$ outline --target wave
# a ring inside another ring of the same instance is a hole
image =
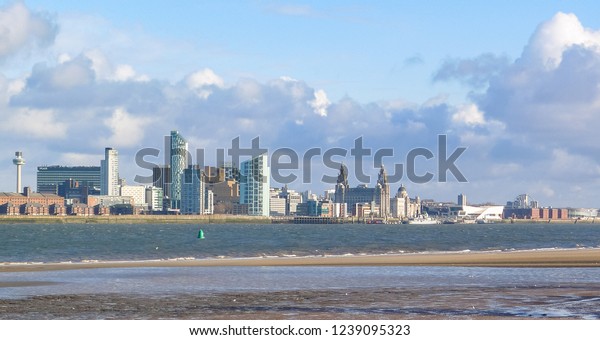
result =
[[[28,261],[0,262],[0,268],[3,266],[30,266],[52,264],[62,265],[93,264],[101,265],[120,264],[147,264],[169,262],[183,262],[223,260],[248,260],[290,258],[300,259],[323,258],[373,257],[401,256],[420,255],[445,255],[475,253],[476,254],[488,254],[504,252],[512,252],[516,253],[527,252],[536,252],[563,251],[584,249],[591,250],[600,250],[600,247],[581,247],[573,248],[543,247],[545,248],[521,249],[503,249],[481,250],[473,250],[467,249],[447,251],[429,251],[409,252],[405,251],[378,253],[339,253],[311,255],[283,254],[263,254],[247,256],[232,256],[222,255],[207,257],[192,257],[188,256],[184,257],[155,258],[141,259],[85,259],[77,261],[70,260],[62,261]]]

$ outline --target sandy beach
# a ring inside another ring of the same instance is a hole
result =
[[[90,261],[59,263],[32,263],[4,264],[0,265],[0,272],[46,271],[57,270],[108,268],[149,267],[184,267],[202,266],[206,267],[221,266],[467,266],[490,267],[600,267],[600,249],[569,249],[567,250],[545,250],[494,252],[462,252],[428,253],[389,255],[364,255],[305,257],[269,257],[234,259],[227,258],[219,259],[185,259],[134,261]]]

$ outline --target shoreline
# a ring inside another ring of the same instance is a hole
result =
[[[78,262],[0,264],[0,272],[25,272],[112,268],[188,267],[267,266],[445,266],[468,267],[600,267],[600,248],[588,249],[530,250],[499,252],[457,252],[435,253],[415,253],[388,255],[362,255],[340,256],[304,257],[281,257],[201,259],[126,261],[100,261]]]
[[[48,215],[0,215],[0,224],[19,224],[23,223],[42,224],[115,224],[119,223],[124,224],[173,224],[177,223],[186,224],[202,223],[203,224],[224,224],[229,223],[236,224],[240,223],[265,224],[281,223],[287,220],[276,217],[272,217],[241,215],[216,214],[214,215],[98,215],[84,216],[66,215],[62,216]],[[496,224],[600,224],[600,217],[596,218],[559,220],[557,219],[506,219],[496,222]],[[342,224],[363,224],[366,222],[349,218]],[[475,224],[473,223],[455,223],[458,224]],[[289,223],[294,223],[291,219]]]

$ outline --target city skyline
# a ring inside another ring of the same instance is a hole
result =
[[[600,19],[594,16],[600,5],[593,2],[529,2],[525,4],[440,2],[425,4],[402,2],[263,2],[148,4],[142,10],[132,5],[113,2],[53,2],[43,1],[0,2],[0,21],[16,29],[0,33],[0,113],[3,119],[0,191],[14,192],[15,169],[12,160],[15,150],[22,151],[28,163],[22,167],[22,185],[34,187],[37,165],[98,165],[106,145],[119,150],[121,177],[131,180],[137,175],[150,175],[135,164],[135,154],[144,147],[162,149],[162,137],[176,129],[188,140],[190,149],[206,149],[206,164],[216,164],[215,149],[228,147],[236,136],[245,147],[257,136],[268,150],[290,148],[301,154],[312,148],[350,150],[361,136],[367,149],[393,148],[396,156],[384,159],[386,169],[405,161],[406,153],[415,148],[436,149],[437,135],[447,135],[449,150],[467,147],[457,164],[469,182],[461,183],[452,178],[446,183],[409,184],[412,192],[444,201],[455,201],[457,193],[466,193],[473,202],[504,202],[526,192],[545,205],[596,207],[600,181],[600,143],[595,131],[600,122]],[[315,158],[312,166],[313,178],[338,175]],[[316,181],[310,184],[292,183],[291,187],[318,192],[333,186]],[[370,186],[375,184],[377,170],[372,169]],[[361,182],[351,177],[352,186]],[[357,173],[349,163],[351,176]]]

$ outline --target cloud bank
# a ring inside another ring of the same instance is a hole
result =
[[[301,154],[310,148],[353,147],[355,138],[363,137],[366,148],[393,148],[396,155],[384,160],[390,170],[394,163],[404,163],[406,153],[414,147],[428,147],[436,151],[437,134],[448,134],[449,151],[458,146],[469,147],[458,163],[470,183],[432,183],[413,186],[412,192],[421,196],[453,199],[460,192],[469,193],[473,200],[502,202],[526,191],[545,204],[588,204],[596,199],[595,194],[600,188],[600,144],[596,133],[600,124],[600,32],[583,26],[574,14],[559,13],[535,30],[520,57],[515,60],[487,53],[468,59],[447,59],[433,76],[435,83],[458,81],[472,88],[470,96],[461,105],[452,105],[443,94],[421,103],[392,99],[363,104],[349,97],[333,101],[328,97],[326,88],[318,88],[289,76],[263,81],[244,76],[229,83],[209,65],[202,65],[173,80],[159,79],[136,71],[136,65],[111,59],[102,48],[83,49],[78,54],[52,49],[55,58],[31,65],[30,72],[18,78],[9,78],[0,72],[0,118],[5,122],[0,140],[6,148],[1,162],[9,165],[13,150],[23,150],[30,166],[92,160],[107,146],[119,148],[122,176],[131,179],[141,170],[133,163],[136,151],[145,147],[162,148],[162,137],[177,129],[190,140],[190,147],[211,150],[230,147],[232,138],[240,137],[241,144],[249,146],[252,138],[260,136],[262,145],[271,149],[289,147]],[[33,13],[19,2],[0,10],[0,15],[22,23],[17,32],[0,31],[0,58],[24,52],[35,46],[49,46],[56,37],[57,25],[40,14]],[[428,171],[436,164],[421,162],[418,171]],[[314,184],[297,188],[321,190],[327,187]],[[9,168],[0,174],[6,179],[13,175]],[[34,170],[27,179],[34,186]],[[336,174],[321,166],[328,176]]]

